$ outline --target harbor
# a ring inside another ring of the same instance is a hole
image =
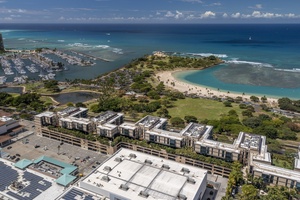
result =
[[[69,67],[76,66],[84,67],[88,66],[92,66],[96,64],[95,60],[99,60],[100,59],[83,53],[72,51],[65,51],[54,49],[53,50],[45,48],[39,48],[35,50],[28,50],[24,51],[16,50],[9,50],[5,53],[0,56],[0,61],[1,69],[4,74],[0,73],[0,86],[5,85],[6,81],[11,82],[18,84],[26,83],[27,80],[51,80],[55,79],[56,73],[67,71]],[[108,62],[110,61],[101,59],[103,61]]]

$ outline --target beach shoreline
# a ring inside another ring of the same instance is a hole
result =
[[[245,101],[250,101],[250,97],[253,96],[259,97],[260,100],[263,95],[255,94],[241,94],[234,91],[228,91],[220,90],[206,86],[188,82],[183,81],[176,77],[174,74],[181,72],[185,72],[189,71],[194,72],[192,71],[198,71],[194,69],[193,70],[187,69],[177,69],[179,70],[165,71],[158,72],[154,75],[158,81],[162,81],[167,87],[172,88],[181,92],[189,94],[196,94],[203,97],[207,98],[211,98],[214,96],[218,96],[216,97],[221,98],[232,97],[230,98],[242,97],[244,102]],[[267,97],[267,104],[271,105],[272,106],[276,106],[278,101],[278,98],[265,96]]]

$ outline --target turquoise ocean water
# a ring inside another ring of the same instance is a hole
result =
[[[97,61],[96,65],[90,67],[70,66],[70,70],[56,73],[56,79],[61,80],[79,78],[93,78],[100,74],[119,68],[133,59],[158,50],[185,56],[202,56],[214,54],[225,60],[224,64],[201,71],[190,73],[184,72],[176,75],[179,79],[213,88],[218,88],[223,91],[233,91],[238,93],[255,94],[280,97],[285,96],[296,99],[300,99],[300,24],[290,24],[232,25],[228,24],[224,25],[197,25],[193,24],[187,25],[178,24],[170,25],[114,24],[84,24],[1,24],[0,27],[6,48],[21,49],[33,49],[39,47],[45,47],[79,51],[85,53],[110,60],[112,62],[105,62]],[[0,69],[0,76],[5,74]]]

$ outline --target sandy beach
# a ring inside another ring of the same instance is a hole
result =
[[[230,97],[235,98],[239,96],[243,98],[244,101],[250,101],[250,96],[254,95],[260,98],[263,97],[258,95],[252,94],[239,94],[231,91],[227,91],[214,89],[199,85],[185,82],[177,79],[174,77],[174,73],[182,71],[187,71],[185,70],[176,70],[174,71],[165,71],[156,73],[156,77],[159,81],[163,81],[163,82],[166,86],[177,90],[181,92],[185,92],[189,94],[196,94],[200,96],[207,97],[211,97],[216,96],[222,98],[226,97]],[[277,104],[278,99],[271,97],[273,98],[271,98],[267,96],[266,95],[268,104],[273,105],[273,106]]]

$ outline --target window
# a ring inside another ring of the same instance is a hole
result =
[[[206,155],[206,147],[201,146],[200,150],[200,154]]]
[[[176,145],[176,140],[172,139],[170,139],[170,146],[171,146],[175,147]]]
[[[206,154],[210,154],[210,148],[208,146],[206,149]]]
[[[122,134],[126,136],[129,136],[129,130],[125,129],[122,129]]]
[[[224,159],[225,152],[226,151],[222,150],[222,156]]]
[[[100,135],[103,136],[107,136],[107,130],[101,129],[100,130]]]
[[[152,142],[156,142],[157,138],[157,136],[155,135],[150,135],[150,141]]]
[[[291,180],[290,188],[293,188],[294,186],[294,182],[295,181]]]
[[[265,174],[262,174],[262,178],[264,182],[265,183],[269,183],[269,175]]]
[[[299,192],[300,190],[300,182],[297,182],[296,184],[296,188]]]
[[[225,160],[228,161],[232,161],[232,153],[228,152],[226,152],[225,156]]]

